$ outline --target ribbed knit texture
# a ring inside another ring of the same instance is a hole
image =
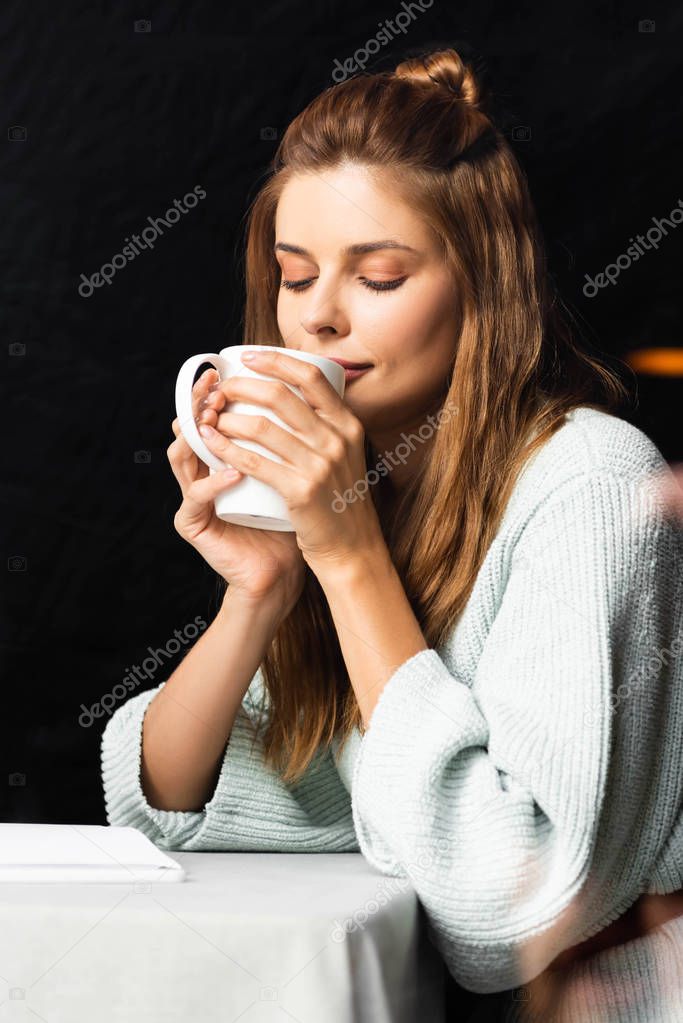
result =
[[[302,781],[287,785],[263,764],[261,748],[246,725],[263,690],[260,670],[255,674],[230,736],[215,793],[201,812],[160,811],[147,805],[139,781],[142,720],[148,704],[165,683],[131,698],[113,714],[102,736],[102,775],[109,823],[135,825],[162,848],[172,850],[360,851],[381,873],[408,876],[427,913],[434,939],[454,979],[470,990],[485,993],[510,989],[530,981],[563,949],[592,935],[622,914],[642,891],[669,892],[683,885],[683,529],[663,513],[651,477],[667,465],[651,439],[623,419],[584,407],[570,413],[562,427],[525,465],[465,607],[443,647],[421,651],[402,664],[384,686],[365,736],[355,733],[338,760],[336,747],[319,753]],[[569,903],[578,908],[562,933],[553,932],[537,954],[537,938],[556,923]],[[586,1020],[578,1011],[561,1019]]]

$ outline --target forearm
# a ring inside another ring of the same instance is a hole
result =
[[[257,606],[245,604],[229,587],[216,618],[186,656],[148,707],[143,725],[141,782],[143,790],[150,805],[163,810],[200,810],[213,792],[232,727],[241,703],[252,679],[263,658],[281,619],[281,607],[274,602],[263,601]]]
[[[389,679],[401,664],[428,646],[387,550],[380,549],[374,557],[347,565],[337,571],[319,572],[318,577],[327,599],[339,639],[341,649],[366,730],[382,690]]]

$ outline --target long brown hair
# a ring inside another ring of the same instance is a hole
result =
[[[243,343],[283,344],[275,317],[280,274],[273,252],[275,215],[280,194],[292,175],[329,169],[349,160],[379,171],[391,188],[435,229],[452,272],[463,318],[442,400],[457,413],[445,417],[401,498],[394,501],[390,476],[381,477],[371,491],[391,557],[428,646],[442,645],[467,600],[524,461],[561,426],[565,412],[584,404],[615,414],[629,393],[617,374],[575,341],[570,318],[546,272],[543,245],[524,174],[505,139],[486,114],[477,76],[452,48],[404,60],[393,72],[362,73],[322,92],[290,124],[275,153],[271,174],[247,212],[246,295]],[[260,668],[270,709],[262,741],[266,760],[287,782],[297,781],[336,734],[343,743],[362,721],[325,596],[314,574],[308,568],[301,598],[277,632]],[[366,465],[375,466],[377,454],[365,438]]]

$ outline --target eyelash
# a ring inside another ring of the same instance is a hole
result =
[[[391,281],[377,282],[371,282],[364,278],[361,278],[363,285],[373,292],[380,292],[394,290],[401,286],[406,279],[406,276]],[[292,291],[303,291],[311,282],[315,278],[310,278],[300,281],[290,281],[282,280],[281,286]]]

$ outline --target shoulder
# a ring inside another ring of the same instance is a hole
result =
[[[550,439],[532,454],[518,475],[505,515],[507,521],[533,518],[546,504],[591,482],[597,483],[614,480],[634,494],[641,489],[647,489],[656,477],[667,469],[667,463],[656,445],[644,431],[620,417],[589,406],[581,406],[567,413],[563,422]]]
[[[603,469],[632,479],[660,469],[664,462],[663,456],[653,441],[644,431],[618,416],[587,406],[580,406],[566,415],[564,423],[548,444],[555,446],[549,450],[560,451],[570,459],[574,467],[588,472]]]

